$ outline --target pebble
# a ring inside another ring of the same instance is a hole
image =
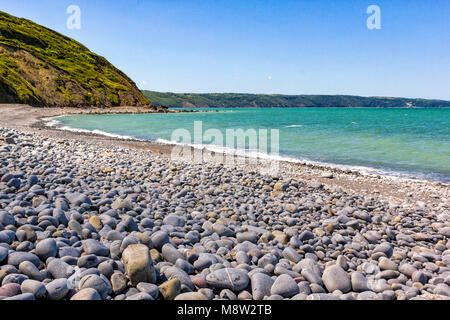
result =
[[[32,253],[28,252],[19,252],[15,251],[17,252],[10,253],[8,257],[8,264],[17,267],[19,266],[21,262],[26,261],[28,261],[32,263],[36,266],[38,267],[40,265],[40,261],[39,257]]]
[[[36,246],[35,252],[39,258],[43,261],[47,260],[50,257],[56,257],[56,256],[58,252],[58,248],[55,240],[51,238],[50,238],[42,240]]]
[[[23,274],[34,280],[40,281],[44,280],[44,276],[34,264],[28,261],[25,261],[19,264],[19,271]]]
[[[443,295],[449,297],[450,297],[450,286],[444,283],[440,283],[442,284],[438,284],[434,290],[434,293],[439,295]]]
[[[360,293],[359,293],[357,297],[357,300],[380,300],[380,298],[377,293],[376,293],[372,291],[365,291]]]
[[[339,266],[335,265],[326,268],[323,273],[322,279],[325,286],[330,293],[336,290],[340,290],[341,292],[346,293],[351,290],[351,281],[349,275],[345,272],[346,271]]]
[[[265,296],[270,296],[271,292],[272,284],[273,286],[274,281],[272,278],[265,274],[261,273],[257,273],[253,275],[252,275],[251,279],[252,295],[255,300],[263,300]]]
[[[283,250],[283,257],[296,264],[301,260],[301,257],[293,248],[289,247],[288,247]]]
[[[162,255],[165,260],[173,264],[175,264],[178,259],[182,259],[184,258],[181,252],[180,252],[171,244],[168,243],[164,245],[163,246],[161,250],[162,250]]]
[[[9,283],[0,287],[0,296],[9,297],[11,297],[17,295],[21,292],[21,285],[16,283]]]
[[[75,294],[72,296],[70,300],[81,301],[95,301],[102,300],[102,298],[98,292],[93,288],[86,288],[79,291]]]
[[[50,300],[60,300],[64,299],[69,292],[68,280],[66,279],[57,279],[52,281],[45,286],[47,294],[47,298]]]
[[[180,295],[181,287],[181,283],[179,279],[174,279],[167,281],[162,284],[158,287],[159,291],[165,300],[174,300],[176,296]]]
[[[150,295],[144,292],[140,292],[133,295],[127,296],[125,300],[136,300],[140,301],[141,300],[155,300]]]
[[[151,240],[153,244],[157,250],[161,250],[164,245],[170,241],[167,233],[163,231],[157,231],[151,235]]]
[[[351,274],[351,283],[353,291],[358,292],[362,292],[367,291],[369,290],[367,281],[366,277],[362,272],[356,271]]]
[[[127,287],[128,280],[126,276],[124,274],[120,273],[113,273],[112,277],[111,275],[111,279],[112,291],[113,291],[115,295],[117,295],[124,291]]]
[[[98,241],[93,239],[88,239],[83,242],[83,249],[85,253],[89,255],[102,256],[108,257],[109,256],[109,252],[108,248],[107,248]]]
[[[340,300],[340,298],[332,294],[322,293],[314,293],[312,294],[307,296],[307,300]]]
[[[180,280],[182,287],[186,287],[190,290],[194,290],[194,283],[186,272],[174,266],[172,266],[164,270],[164,274],[168,280],[172,279],[176,278],[176,279]]]
[[[158,286],[154,284],[141,282],[136,287],[139,291],[144,292],[150,295],[155,299],[157,298],[159,294],[159,290]]]
[[[135,244],[127,247],[124,251],[122,255],[122,259],[125,266],[126,272],[131,282],[134,286],[141,282],[147,282],[152,283],[156,282],[156,275],[155,271],[148,247],[144,245],[140,244]]]
[[[46,288],[44,284],[38,281],[34,280],[26,280],[22,282],[21,287],[21,292],[24,293],[30,293],[34,295],[37,299],[40,299],[45,298],[46,294]]]
[[[207,275],[206,280],[208,284],[214,288],[219,289],[229,289],[233,291],[240,291],[244,289],[248,286],[249,281],[249,277],[245,271],[232,268],[226,268],[217,270],[212,273]]]
[[[66,279],[70,277],[75,271],[75,269],[70,265],[61,259],[53,259],[48,263],[47,268],[47,269],[53,277],[55,279]]]
[[[427,278],[425,274],[423,272],[419,271],[415,271],[411,276],[412,281],[414,282],[418,282],[424,285],[427,283]]]
[[[284,298],[289,298],[294,296],[300,293],[299,287],[292,277],[288,275],[284,274],[277,277],[271,288],[271,294],[274,295],[279,295],[283,297]]]
[[[82,278],[79,284],[79,288],[80,290],[88,288],[92,288],[96,290],[104,300],[112,291],[112,287],[108,280],[104,277],[95,274],[91,274]]]
[[[198,300],[206,300],[206,297],[202,294],[198,292],[185,292],[187,293],[182,293],[176,296],[174,300],[189,301],[189,300],[193,301]]]
[[[1,159],[0,178],[0,295],[13,299],[132,300],[200,300],[204,299],[275,300],[433,299],[448,298],[450,279],[450,253],[447,205],[439,184],[404,185],[412,190],[433,191],[437,205],[362,195],[315,181],[299,180],[288,175],[263,175],[249,166],[221,166],[210,163],[194,164],[172,161],[164,155],[83,140],[48,137],[40,132],[27,133],[12,129],[0,128],[0,136],[13,139],[16,144],[0,146]],[[311,168],[311,175],[318,170]]]
[[[201,253],[198,258],[194,263],[193,265],[196,270],[201,271],[207,268],[208,268],[212,265],[217,263],[219,261],[218,260],[213,254],[207,253]]]
[[[397,264],[393,261],[385,257],[381,257],[378,261],[378,265],[381,270],[392,270],[397,271],[398,269],[398,268]]]

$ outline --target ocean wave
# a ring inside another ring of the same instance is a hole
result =
[[[287,128],[296,128],[303,127],[303,125],[297,124],[295,125],[289,125],[285,127]]]
[[[131,136],[117,134],[111,133],[96,129],[92,130],[78,128],[74,128],[69,126],[66,126],[60,121],[56,119],[64,116],[56,116],[58,117],[45,118],[41,119],[46,122],[45,126],[51,127],[55,129],[66,131],[81,133],[94,134],[100,135],[113,138],[124,140],[147,141],[142,139],[141,139]]]
[[[339,164],[328,162],[311,160],[306,158],[267,153],[254,150],[237,149],[215,145],[195,144],[189,144],[163,139],[156,139],[157,143],[190,147],[201,150],[231,155],[247,157],[270,161],[287,162],[297,164],[319,167],[325,169],[332,169],[341,171],[358,173],[364,176],[369,176],[373,177],[378,176],[382,176],[397,180],[402,179],[413,179],[419,181],[424,181],[435,180],[446,183],[449,182],[439,176],[427,173],[422,174],[415,172],[401,172],[386,168],[376,168],[358,165],[353,165]]]

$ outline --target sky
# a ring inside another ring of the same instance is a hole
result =
[[[29,19],[73,38],[87,46],[90,50],[103,56],[133,79],[141,89],[167,92],[216,93],[227,92],[281,94],[339,94],[420,98],[450,99],[450,0],[370,0],[148,0],[0,0],[0,10],[21,17]],[[69,29],[67,8],[73,4],[80,8],[80,29]],[[380,29],[369,29],[367,7],[377,5],[380,10]]]

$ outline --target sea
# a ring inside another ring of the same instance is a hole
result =
[[[425,109],[417,108],[397,108],[393,109],[377,108],[237,108],[235,109],[200,109],[192,113],[104,115],[69,115],[50,119],[49,125],[65,130],[95,133],[125,139],[151,140],[161,143],[175,143],[192,145],[217,151],[234,152],[242,151],[250,155],[294,162],[308,163],[357,171],[369,174],[377,174],[437,181],[450,183],[450,108]],[[232,132],[243,134],[244,140],[232,139]],[[258,140],[255,145],[254,139],[255,133]]]

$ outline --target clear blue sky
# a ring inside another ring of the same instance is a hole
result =
[[[76,39],[95,52],[103,56],[126,73],[143,89],[177,92],[232,92],[298,94],[347,94],[369,96],[395,96],[450,99],[450,0],[425,0],[298,0],[294,1],[272,0],[73,0],[0,0],[0,9],[14,15],[27,18]],[[366,27],[367,7],[376,3],[381,9],[381,30],[370,30]],[[81,30],[68,30],[66,9],[73,3],[81,8]]]

